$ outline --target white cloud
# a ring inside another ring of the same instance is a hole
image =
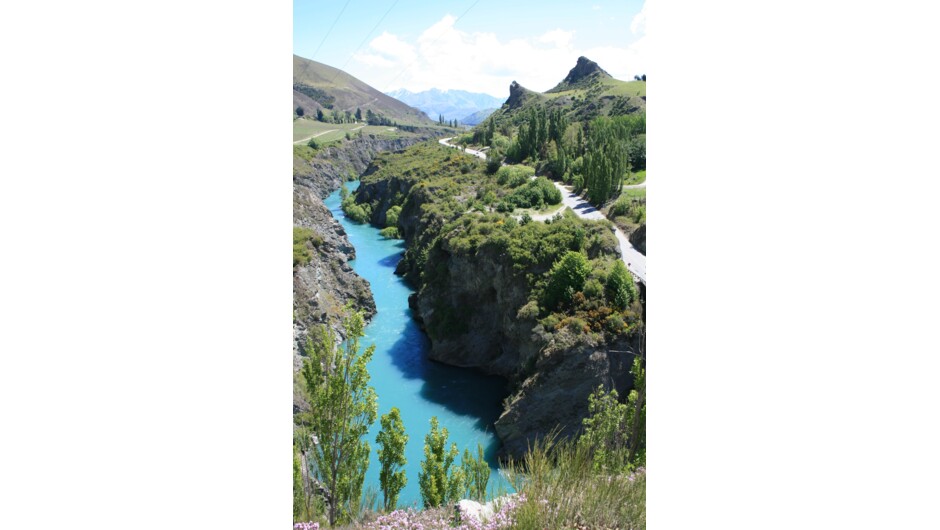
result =
[[[592,10],[597,11],[602,9],[603,8],[599,5],[596,5],[596,4],[592,6]]]
[[[643,6],[640,11],[633,19],[630,27],[632,32],[637,35],[645,35],[646,31],[646,23],[647,19],[646,10],[646,3],[644,2]]]
[[[557,48],[566,48],[570,45],[574,35],[574,31],[566,31],[559,29],[555,29],[544,34],[538,38],[538,42],[554,44]]]
[[[544,91],[553,87],[568,74],[579,56],[583,55],[597,62],[615,77],[628,80],[636,74],[645,72],[644,38],[630,45],[614,45],[590,49],[578,49],[574,39],[574,31],[557,28],[535,37],[501,41],[495,34],[486,32],[466,32],[454,27],[456,17],[447,15],[424,31],[413,42],[386,32],[371,41],[367,50],[356,54],[350,72],[383,91],[405,88],[416,92],[432,88],[464,90],[489,93],[498,97],[508,97],[508,86],[514,80],[531,90]]]

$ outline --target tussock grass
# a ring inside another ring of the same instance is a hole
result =
[[[645,529],[645,470],[617,475],[595,473],[590,449],[586,445],[568,441],[557,441],[551,439],[540,441],[530,448],[522,463],[510,463],[507,472],[516,490],[525,494],[525,502],[516,509],[514,529],[568,529],[581,528],[604,529]]]

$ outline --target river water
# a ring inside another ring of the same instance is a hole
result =
[[[367,224],[357,224],[347,220],[340,207],[340,198],[338,189],[325,200],[325,204],[347,232],[349,241],[355,248],[357,258],[348,263],[356,272],[370,283],[378,312],[365,330],[365,336],[360,342],[363,349],[374,342],[376,351],[368,367],[378,398],[378,416],[385,414],[393,407],[398,407],[409,439],[405,449],[407,483],[399,498],[399,507],[421,506],[418,479],[423,453],[424,436],[430,431],[430,418],[434,415],[449,432],[448,445],[456,443],[461,455],[466,447],[476,456],[477,443],[482,444],[491,472],[488,490],[492,496],[511,489],[498,470],[495,455],[500,443],[493,430],[493,423],[500,413],[502,399],[507,395],[504,379],[482,374],[475,371],[448,366],[428,360],[429,340],[413,320],[407,300],[413,291],[393,272],[404,251],[404,241],[384,239],[377,229]],[[377,418],[368,436],[372,449],[364,489],[374,488],[379,491],[379,465],[375,438],[381,427]],[[345,183],[351,192],[358,188],[359,181]]]

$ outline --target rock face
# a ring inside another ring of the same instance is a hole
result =
[[[571,69],[566,77],[562,82],[563,84],[572,85],[591,75],[591,74],[598,73],[610,78],[612,76],[604,70],[595,62],[581,55],[578,59],[575,67]]]
[[[645,244],[646,240],[645,233],[646,226],[644,222],[638,229],[637,229],[630,234],[629,239],[630,243],[641,253],[646,256],[646,249]]]
[[[514,109],[522,106],[524,103],[533,93],[515,81],[513,81],[510,86],[510,95],[505,104],[510,109]]]
[[[556,431],[561,438],[576,436],[588,411],[588,396],[600,385],[617,390],[621,396],[628,391],[632,383],[630,368],[634,358],[631,354],[618,352],[637,351],[638,344],[625,341],[607,345],[594,344],[585,336],[573,336],[566,329],[553,334],[553,340],[538,353],[531,375],[521,382],[519,393],[513,396],[495,425],[496,432],[504,444],[500,455],[519,459],[533,442]]]
[[[495,425],[496,432],[503,443],[500,457],[521,458],[530,444],[558,429],[561,437],[576,436],[588,412],[588,397],[599,385],[616,389],[622,394],[630,388],[630,367],[634,356],[615,352],[637,351],[638,344],[623,342],[612,344],[593,343],[589,335],[575,336],[564,330],[548,333],[535,319],[521,317],[520,308],[527,303],[528,291],[524,277],[514,273],[505,256],[477,252],[476,256],[451,256],[444,260],[434,256],[428,257],[428,269],[447,266],[447,282],[427,283],[408,300],[416,318],[428,334],[431,344],[429,358],[450,365],[475,368],[505,377],[516,389]]]

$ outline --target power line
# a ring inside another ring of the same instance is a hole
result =
[[[390,12],[400,0],[396,0],[392,5],[385,13],[382,17],[369,32],[357,48],[350,55],[347,59],[345,63],[338,70],[344,70],[346,66],[352,58],[367,41],[371,36],[372,34],[384,20]],[[338,72],[330,82],[331,85],[339,75],[340,72]]]
[[[347,0],[342,9],[332,24],[318,47],[311,58],[311,59],[315,59],[317,54],[327,39],[329,35],[350,2],[350,0]]]
[[[415,60],[401,71],[393,78],[386,84],[386,90],[388,90],[393,82],[404,73],[418,62],[419,58],[416,58]],[[456,26],[456,23],[462,18],[474,7],[478,4],[480,0],[476,0],[469,8],[454,21],[453,26]],[[444,34],[447,30],[445,29],[431,42],[429,46],[433,46]]]

